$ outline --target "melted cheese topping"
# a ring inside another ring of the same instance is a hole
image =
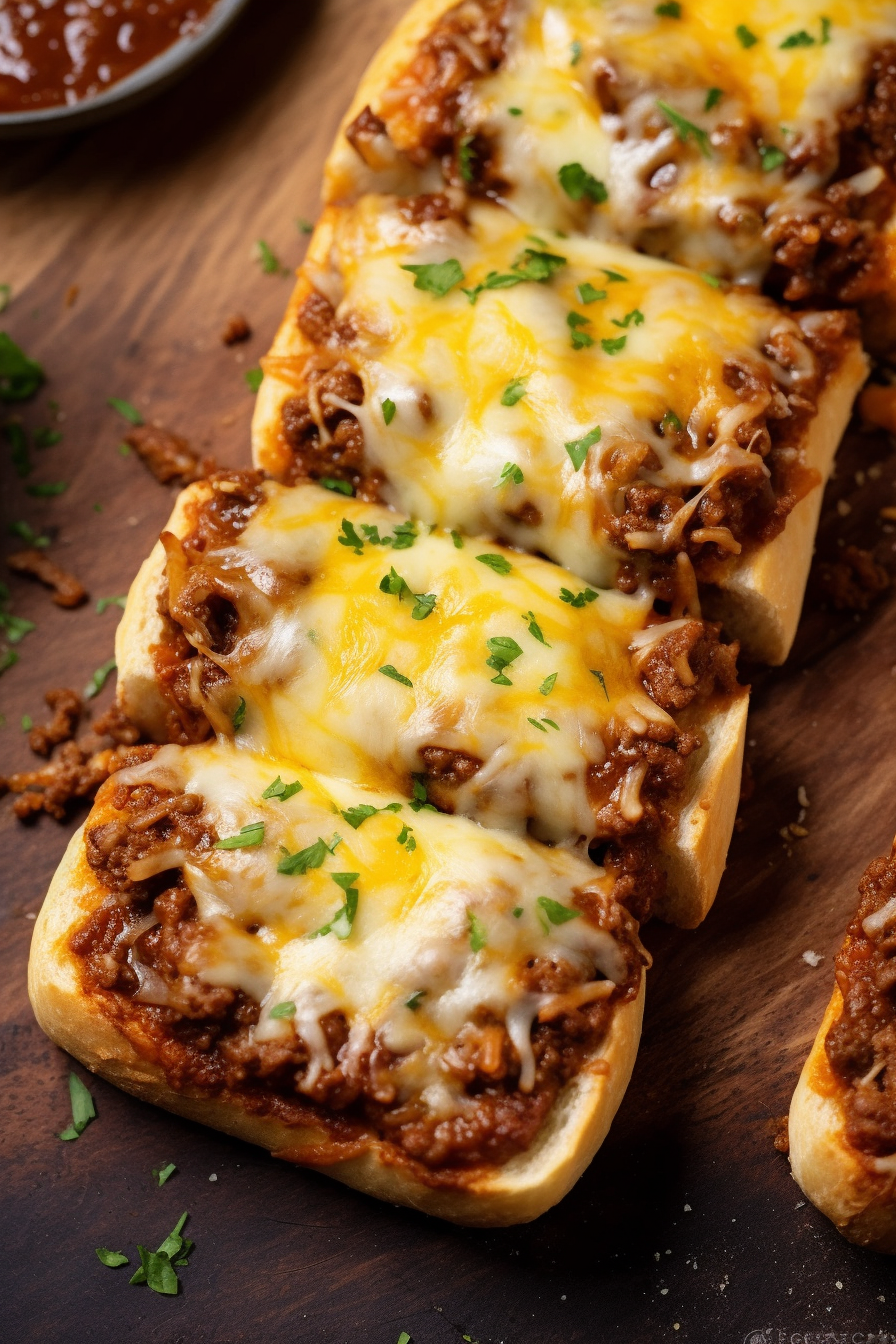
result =
[[[482,541],[419,528],[412,547],[401,550],[367,541],[365,527],[389,538],[406,519],[390,510],[332,494],[313,485],[289,488],[267,483],[266,500],[234,545],[206,557],[240,616],[237,643],[226,655],[198,646],[225,670],[248,706],[238,741],[254,750],[379,788],[408,794],[411,774],[427,770],[420,749],[435,746],[478,758],[483,767],[450,794],[455,810],[490,826],[519,831],[529,828],[542,839],[569,844],[593,839],[596,824],[586,788],[589,766],[603,764],[623,721],[645,732],[649,724],[673,722],[647,695],[635,673],[630,648],[650,611],[650,597],[603,590],[576,608],[560,597],[585,591],[579,578],[542,560]],[[502,671],[489,663],[494,638],[513,641],[520,652]],[[407,586],[400,596],[380,589],[393,568]],[[435,599],[429,616],[414,619],[415,594]],[[510,566],[508,574],[497,573],[476,557],[484,554]],[[389,665],[413,684],[409,687],[379,671]],[[361,553],[339,539],[360,538]]]
[[[609,895],[610,879],[585,859],[512,836],[483,830],[467,820],[427,811],[378,812],[353,831],[339,811],[363,803],[383,808],[392,798],[219,744],[188,748],[164,747],[149,762],[118,773],[116,783],[150,782],[200,795],[206,816],[224,838],[252,823],[264,822],[263,844],[250,848],[211,851],[188,857],[182,869],[208,933],[189,972],[212,984],[241,990],[261,1002],[261,1018],[253,1031],[257,1040],[287,1039],[294,1027],[312,1054],[302,1087],[311,1090],[321,1071],[333,1067],[319,1019],[336,1009],[345,1013],[350,1030],[348,1051],[369,1048],[374,1035],[404,1059],[397,1071],[405,1095],[422,1093],[432,1112],[449,1114],[463,1104],[463,1091],[440,1066],[440,1055],[479,1008],[487,1008],[506,1024],[522,1060],[521,1087],[530,1091],[535,1077],[530,1035],[533,1019],[553,996],[529,993],[518,978],[518,969],[535,956],[570,963],[596,984],[593,997],[605,995],[626,976],[626,957],[616,937],[578,917],[556,925],[540,915],[539,896],[569,907],[578,888]],[[277,873],[283,847],[293,855],[322,837],[329,848],[321,865],[300,876]],[[329,923],[345,903],[344,888],[332,876],[356,873],[357,912],[344,938],[331,931],[311,937]],[[284,802],[260,796],[279,773],[285,781],[298,777],[303,789]],[[405,821],[412,824],[416,847],[410,852],[396,839]],[[271,1017],[271,1009],[282,1002],[296,1005],[292,1020]],[[472,948],[472,917],[479,920],[482,948]],[[419,994],[416,1012],[406,1003]]]
[[[510,537],[518,546],[542,551],[590,581],[609,586],[620,559],[606,532],[612,517],[622,511],[624,487],[608,473],[613,450],[646,444],[658,465],[632,469],[631,476],[688,493],[743,465],[763,472],[760,458],[735,444],[737,426],[768,408],[770,396],[758,391],[751,400],[725,384],[724,368],[730,359],[768,371],[781,388],[791,388],[816,366],[798,325],[765,299],[721,290],[683,269],[589,239],[533,236],[499,206],[475,205],[468,231],[452,221],[409,226],[389,198],[366,197],[356,207],[335,211],[330,271],[311,270],[311,280],[335,299],[360,331],[346,355],[361,376],[366,395],[363,407],[346,406],[363,424],[367,460],[385,473],[388,502],[428,522]],[[566,259],[547,284],[531,282],[481,292],[473,305],[462,291],[484,281],[491,271],[504,275],[527,247]],[[399,268],[440,262],[457,259],[466,278],[442,298],[415,287],[413,275]],[[796,371],[784,370],[761,351],[770,334],[787,332],[799,357]],[[700,500],[695,496],[665,532],[632,536],[628,545],[665,549]],[[565,445],[595,435],[601,433],[577,472]],[[670,410],[687,429],[686,450],[659,428]],[[526,394],[512,406],[501,404],[505,388],[522,378]],[[523,482],[497,484],[508,461],[521,469]],[[577,324],[593,345],[575,349],[569,314]],[[587,284],[604,297],[582,302],[581,285]],[[390,399],[397,409],[387,426],[381,404]]]
[[[753,211],[789,208],[826,183],[835,165],[839,114],[859,100],[870,51],[896,34],[896,5],[886,0],[757,0],[741,15],[723,0],[683,3],[679,19],[656,15],[654,0],[528,0],[513,7],[507,57],[498,72],[472,84],[461,111],[465,130],[487,134],[495,149],[492,165],[495,176],[509,184],[505,202],[532,225],[565,229],[587,227],[595,236],[619,240],[698,269],[758,285],[771,259]],[[709,135],[723,124],[758,130],[763,145],[788,150],[804,139],[827,141],[835,153],[786,181],[781,167],[765,172],[755,148],[727,150],[721,138],[704,155],[693,139],[687,146],[657,109],[658,98]],[[571,201],[558,182],[560,168],[576,162],[605,184],[610,198],[595,209]],[[621,112],[603,113],[595,94],[595,62],[614,68]],[[718,211],[748,204],[746,227],[721,227]],[[745,49],[735,31],[742,22],[757,41]],[[804,45],[781,46],[799,33],[813,40]],[[706,110],[708,90],[721,89],[722,97]],[[883,172],[874,170],[864,189],[876,186]]]

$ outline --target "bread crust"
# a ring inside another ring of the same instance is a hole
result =
[[[889,1158],[878,1161],[890,1163],[889,1168],[875,1169],[875,1160],[852,1147],[846,1135],[843,1103],[846,1087],[833,1073],[824,1047],[828,1032],[842,1014],[843,1002],[840,990],[836,987],[793,1095],[789,1115],[790,1158],[793,1175],[805,1194],[833,1223],[848,1241],[888,1254],[896,1254],[896,1162]]]
[[[504,1226],[531,1221],[559,1201],[580,1177],[604,1139],[630,1079],[639,1041],[644,1002],[644,972],[636,998],[617,1007],[607,1036],[590,1064],[563,1088],[532,1145],[525,1152],[458,1189],[434,1188],[423,1183],[408,1167],[388,1161],[386,1146],[376,1142],[363,1154],[322,1167],[329,1176],[365,1193],[461,1224],[473,1226]],[[142,1100],[267,1149],[273,1155],[299,1164],[316,1165],[313,1150],[329,1137],[319,1129],[289,1126],[278,1120],[250,1114],[234,1099],[213,1098],[194,1091],[174,1091],[160,1067],[145,1059],[81,989],[76,959],[69,947],[70,935],[106,897],[85,860],[83,826],[73,837],[55,875],[35,925],[28,970],[28,992],[37,1021],[48,1036],[92,1072]]]

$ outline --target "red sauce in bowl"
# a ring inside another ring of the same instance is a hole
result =
[[[21,112],[81,102],[96,96],[158,55],[183,36],[199,31],[217,0],[0,0],[0,113]]]

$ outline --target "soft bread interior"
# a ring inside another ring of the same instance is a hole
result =
[[[644,998],[643,973],[638,996],[618,1009],[598,1053],[562,1091],[532,1145],[526,1152],[459,1189],[432,1188],[403,1168],[384,1162],[382,1149],[376,1145],[358,1157],[326,1166],[326,1173],[360,1191],[465,1225],[502,1226],[531,1221],[560,1200],[582,1174],[604,1139],[631,1076],[640,1035]],[[74,930],[106,897],[86,862],[82,827],[72,839],[53,880],[35,925],[28,971],[29,996],[38,1022],[47,1035],[94,1073],[139,1098],[262,1147],[287,1160],[300,1163],[326,1136],[319,1130],[289,1126],[278,1120],[249,1114],[238,1101],[173,1090],[159,1067],[144,1059],[82,991],[69,941]]]
[[[845,1134],[841,1105],[842,1085],[832,1073],[824,1046],[828,1031],[841,1014],[843,1005],[840,990],[836,987],[796,1088],[789,1112],[790,1161],[794,1177],[807,1197],[827,1216],[850,1242],[883,1252],[896,1255],[896,1167],[876,1172],[870,1160],[851,1146]]]
[[[739,798],[749,692],[745,691],[682,716],[684,726],[701,734],[702,746],[689,760],[686,789],[677,824],[663,846],[663,861],[670,887],[657,913],[666,921],[685,927],[696,927],[711,908],[722,876]],[[118,697],[122,710],[154,740],[165,742],[166,703],[155,674],[152,650],[164,635],[157,600],[164,579],[165,551],[159,542],[141,568],[130,589],[125,612],[117,631]],[[190,500],[200,499],[208,488],[200,482],[184,491],[179,497],[166,529],[179,536],[187,532]]]

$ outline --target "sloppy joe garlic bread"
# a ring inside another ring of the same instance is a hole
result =
[[[317,1167],[365,1192],[467,1224],[498,1225],[530,1220],[561,1198],[591,1159],[608,1128],[630,1076],[640,1031],[645,957],[633,918],[614,898],[612,878],[579,856],[430,811],[412,812],[405,802],[220,745],[161,748],[153,758],[124,769],[104,785],[86,825],[73,839],[35,926],[28,985],[37,1019],[48,1035],[92,1070],[140,1097],[262,1146],[290,1161]],[[349,817],[361,805],[372,812],[357,828]]]
[[[825,477],[867,367],[846,312],[787,315],[765,298],[718,288],[692,272],[590,239],[535,235],[498,206],[476,202],[460,217],[445,198],[370,197],[350,207],[325,211],[265,368],[253,428],[255,462],[281,479],[335,478],[431,523],[508,539],[522,548],[541,551],[591,582],[633,590],[644,580],[673,605],[697,580],[751,656],[782,662],[796,629]]]
[[[697,924],[711,905],[724,865],[737,802],[747,694],[736,682],[736,647],[718,643],[718,629],[683,611],[658,619],[648,594],[593,589],[555,564],[477,539],[423,527],[400,514],[309,485],[285,487],[250,473],[222,474],[185,492],[165,533],[131,590],[118,635],[119,704],[156,741],[196,741],[212,728],[249,749],[430,804],[502,828],[581,850],[600,845],[609,870],[627,875],[640,918],[652,908],[678,923]]]
[[[613,0],[594,6],[571,0],[424,0],[415,5],[372,63],[347,114],[328,162],[325,195],[329,202],[347,202],[368,191],[450,191],[496,198],[534,227],[583,231],[740,283],[762,286],[788,300],[854,304],[882,291],[891,268],[880,230],[893,205],[893,83],[896,6],[889,0],[758,0],[740,17],[722,0],[663,7],[650,0]]]
[[[860,882],[860,904],[836,960],[837,985],[793,1097],[788,1121],[792,1172],[805,1193],[851,1242],[896,1255],[896,1022],[891,995],[896,919],[896,849],[889,858],[873,861]]]

